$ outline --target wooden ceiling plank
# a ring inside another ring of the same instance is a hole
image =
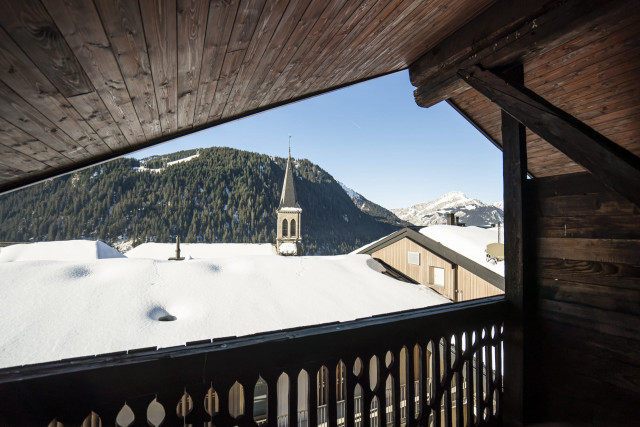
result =
[[[0,23],[30,58],[64,96],[71,96],[92,91],[94,88],[50,16],[39,0],[16,1],[12,0],[1,0],[1,6]]]
[[[58,90],[40,71],[14,42],[4,30],[0,28],[0,79],[16,93],[24,99],[28,99],[31,105],[55,124],[72,139],[85,148],[89,153],[99,155],[109,150],[102,140],[67,101]]]
[[[204,45],[203,55],[194,116],[194,126],[201,126],[207,123],[215,93],[224,58],[231,35],[240,2],[240,0],[232,0],[228,2],[220,2],[214,1],[210,3]]]
[[[237,73],[245,57],[249,45],[257,27],[266,0],[241,0],[233,30],[230,37],[219,78],[218,83],[209,114],[208,119],[209,122],[214,122],[220,119],[232,89],[237,77]]]
[[[351,8],[343,13],[340,14],[338,22],[334,23],[332,32],[329,39],[315,45],[318,49],[306,56],[311,60],[305,70],[298,79],[294,79],[288,85],[288,92],[298,94],[307,93],[310,81],[316,78],[315,74],[323,65],[335,52],[339,52],[338,47],[343,40],[354,30],[363,17],[367,15],[377,0],[364,0],[358,4],[354,2],[350,4]]]
[[[386,21],[395,9],[407,0],[399,0],[391,2],[378,1],[367,11],[366,15],[360,17],[350,30],[344,37],[340,39],[338,45],[328,58],[321,63],[321,65],[316,68],[299,93],[310,93],[321,84],[324,86],[324,80],[333,76],[333,73],[340,65],[342,58],[347,58],[352,55],[355,48],[373,32],[378,28],[378,24]],[[343,78],[351,80],[351,76],[348,74]],[[380,29],[384,26],[380,24]]]
[[[125,0],[96,0],[95,5],[117,62],[125,84],[138,117],[146,139],[151,139],[162,135],[162,129],[160,123],[153,82],[140,10],[136,2]]]
[[[230,94],[229,99],[221,116],[233,116],[241,112],[248,97],[249,89],[259,66],[266,65],[265,53],[271,46],[272,39],[277,37],[275,34],[280,25],[286,18],[286,7],[290,4],[288,0],[268,1],[262,12],[256,32],[249,45],[247,53],[238,73],[238,76]]]
[[[9,146],[5,145],[3,135],[0,135],[0,162],[6,165],[16,169],[22,172],[40,171],[49,169],[49,166],[22,153],[15,150]]]
[[[555,94],[561,95],[565,95],[575,90],[583,90],[591,85],[595,84],[601,87],[609,87],[616,84],[619,76],[638,69],[640,66],[640,62],[629,59],[629,54],[638,53],[640,49],[635,49],[623,52],[616,56],[587,66],[572,73],[568,73],[558,77],[555,81],[543,82],[532,82],[532,86],[541,92],[543,97],[551,97]]]
[[[0,191],[6,185],[16,180],[20,179],[26,175],[28,176],[28,173],[19,170],[3,163],[2,159],[0,157]]]
[[[96,132],[101,139],[115,152],[125,150],[129,145],[127,140],[113,119],[99,95],[95,92],[87,93],[67,98],[68,101]]]
[[[106,107],[130,145],[146,140],[143,130],[137,117],[137,113],[132,103],[125,83],[98,14],[93,3],[82,0],[65,0],[64,4],[58,0],[42,0],[45,6],[76,56]]]
[[[633,34],[632,28],[640,24],[640,19],[637,14],[629,13],[624,9],[620,9],[618,13],[609,19],[596,19],[589,30],[578,35],[573,39],[568,41],[561,46],[529,61],[525,65],[525,84],[529,85],[528,78],[542,78],[549,72],[555,69],[560,65],[565,66],[597,51],[599,56],[608,50],[617,49],[618,42],[612,44],[612,38],[622,41],[626,38],[626,34]]]
[[[177,19],[178,78],[178,129],[185,129],[193,126],[197,95],[201,69],[205,36],[207,25],[210,1],[205,0],[178,0],[177,7]]]
[[[341,57],[346,58],[352,58],[353,65],[346,69],[342,60],[336,61],[328,71],[327,75],[331,76],[328,86],[336,86],[343,82],[347,76],[353,76],[353,79],[364,78],[374,74],[376,69],[382,65],[391,62],[391,57],[379,54],[390,44],[397,43],[398,38],[402,38],[415,29],[403,20],[412,19],[418,22],[426,16],[436,16],[439,7],[425,7],[423,2],[413,0],[400,2],[384,19],[370,23],[366,31],[366,37],[357,41],[352,48],[348,48]]]
[[[176,0],[139,0],[140,8],[151,68],[160,120],[163,136],[178,130],[177,97],[177,64],[178,60],[177,53],[177,21]]]
[[[499,105],[500,107],[589,171],[604,184],[638,206],[640,206],[640,158],[622,148],[564,112],[554,107],[532,93],[510,85],[494,74],[474,66],[460,74],[469,84]]]
[[[45,142],[51,148],[70,160],[82,160],[87,158],[91,155],[83,147],[63,132],[53,123],[46,117],[3,83],[0,83],[0,98],[5,102],[0,102],[0,116],[15,126],[39,140]]]
[[[287,92],[292,91],[295,93],[300,93],[295,88],[300,86],[305,77],[305,73],[313,71],[312,66],[322,53],[325,47],[333,40],[335,35],[358,8],[363,0],[357,1],[346,1],[346,5],[341,1],[333,1],[330,7],[324,10],[327,14],[324,18],[321,16],[305,41],[306,45],[301,46],[287,66],[288,70],[286,69],[278,78],[274,84],[275,89],[270,96],[270,104],[285,98]]]
[[[308,56],[322,37],[326,35],[325,33],[331,31],[331,24],[333,23],[340,11],[349,9],[345,6],[346,0],[335,0],[330,2],[319,17],[315,21],[309,32],[286,65],[284,69],[279,73],[272,85],[272,89],[267,94],[262,104],[267,105],[274,104],[282,100],[283,94],[296,77],[296,73],[300,73]]]
[[[294,56],[299,47],[303,44],[304,40],[311,31],[314,25],[322,15],[327,6],[326,2],[315,1],[310,4],[299,19],[299,21],[292,22],[292,30],[288,31],[289,35],[284,40],[284,45],[279,50],[280,53],[275,57],[271,67],[271,73],[264,74],[263,80],[258,80],[259,88],[255,99],[251,99],[248,104],[252,108],[257,108],[262,106],[266,106],[268,96],[271,91],[277,92],[278,88],[273,86],[278,77],[283,73],[287,66]],[[296,96],[302,95],[295,93]]]
[[[8,122],[0,118],[0,137],[3,143],[12,149],[54,168],[59,166],[68,164],[69,159],[65,157],[47,145]]]
[[[374,55],[369,57],[366,62],[361,61],[363,70],[358,74],[358,78],[364,78],[367,70],[371,69],[372,64],[379,63],[383,58],[387,58],[388,67],[395,69],[405,68],[416,61],[422,54],[444,40],[479,14],[483,12],[495,2],[495,0],[482,0],[484,1],[462,2],[452,3],[448,1],[441,2],[437,7],[432,6],[429,13],[419,12],[415,14],[410,14],[406,17],[407,21],[394,24],[395,28],[392,36],[386,37],[378,37],[378,41],[372,42]]]

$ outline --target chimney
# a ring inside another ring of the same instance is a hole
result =
[[[454,213],[447,213],[447,225],[456,225],[456,218]]]
[[[168,260],[176,260],[178,261],[186,259],[184,257],[180,257],[180,251],[181,253],[180,246],[180,240],[179,236],[176,236],[176,248],[175,253],[176,255],[177,256],[168,258]]]

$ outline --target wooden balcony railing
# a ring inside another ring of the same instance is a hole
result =
[[[350,321],[247,336],[203,341],[166,349],[145,349],[0,370],[0,425],[24,425],[141,426],[178,425],[209,426],[255,426],[265,424],[272,426],[338,426],[435,425],[493,425],[502,423],[502,346],[504,311],[503,296],[403,312]]]

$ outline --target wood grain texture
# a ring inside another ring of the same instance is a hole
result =
[[[193,123],[200,75],[210,2],[203,0],[177,0],[177,22],[178,76],[178,129],[191,127]]]
[[[638,411],[628,406],[640,397],[637,375],[639,365],[640,333],[640,224],[637,220],[638,212],[632,204],[608,190],[590,174],[579,174],[533,179],[528,184],[533,203],[543,209],[534,209],[538,249],[535,272],[538,310],[536,317],[537,328],[535,354],[539,365],[545,367],[529,386],[545,396],[534,403],[537,421],[550,420],[573,422],[628,424]],[[572,237],[556,237],[565,222],[574,227]],[[559,388],[549,386],[559,380],[564,384]]]
[[[118,126],[130,145],[146,140],[144,133],[108,39],[105,33],[98,13],[93,3],[80,0],[67,0],[63,3],[55,0],[45,0],[43,3],[73,51],[113,119]]]
[[[95,4],[121,72],[130,97],[135,109],[146,138],[150,139],[162,135],[154,87],[140,11],[137,3],[127,0],[98,0]]]
[[[241,0],[233,0],[229,2],[210,2],[202,62],[202,66],[194,116],[194,126],[199,126],[204,124],[208,121],[219,78],[223,63],[222,59],[227,49],[234,26],[236,16]]]
[[[31,0],[19,1],[3,0],[0,4],[3,12],[0,16],[0,24],[22,48],[31,59],[64,96],[72,96],[92,91],[93,87],[72,51],[45,8],[39,0]]]
[[[168,134],[178,129],[177,97],[178,83],[178,66],[176,8],[176,0],[140,0],[140,7],[149,58],[162,130],[163,134]]]

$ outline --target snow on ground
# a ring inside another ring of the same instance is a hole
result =
[[[486,246],[490,243],[498,243],[498,228],[484,228],[472,226],[468,227],[463,227],[447,225],[433,225],[419,230],[420,233],[430,238],[455,251],[481,265],[503,276],[504,276],[504,261],[494,264],[486,261]],[[504,243],[504,237],[502,229],[501,232],[500,241]]]
[[[379,273],[380,266],[367,255],[296,257],[238,255],[238,256],[179,261],[130,258],[71,261],[30,261],[0,262],[0,309],[3,319],[0,323],[0,368],[153,346],[168,347],[203,339],[242,335],[335,321],[346,321],[378,314],[447,303],[447,299],[427,288],[398,281]],[[176,316],[176,321],[158,321],[166,315]]]
[[[89,261],[98,259],[115,258],[124,258],[124,256],[115,249],[100,241],[78,240],[71,240],[68,241],[43,242],[11,245],[0,249],[0,263],[5,262],[28,261],[38,260],[61,261]]]
[[[289,242],[285,242],[280,244],[279,249],[280,253],[284,255],[296,255],[297,253],[297,247],[296,243]]]
[[[269,243],[263,244],[223,243],[216,243],[206,244],[198,243],[194,244],[190,243],[180,243],[181,257],[196,259],[245,255],[272,255],[276,254],[274,245]],[[145,243],[136,247],[125,253],[128,258],[147,258],[159,260],[166,260],[170,257],[175,256],[176,243]]]

